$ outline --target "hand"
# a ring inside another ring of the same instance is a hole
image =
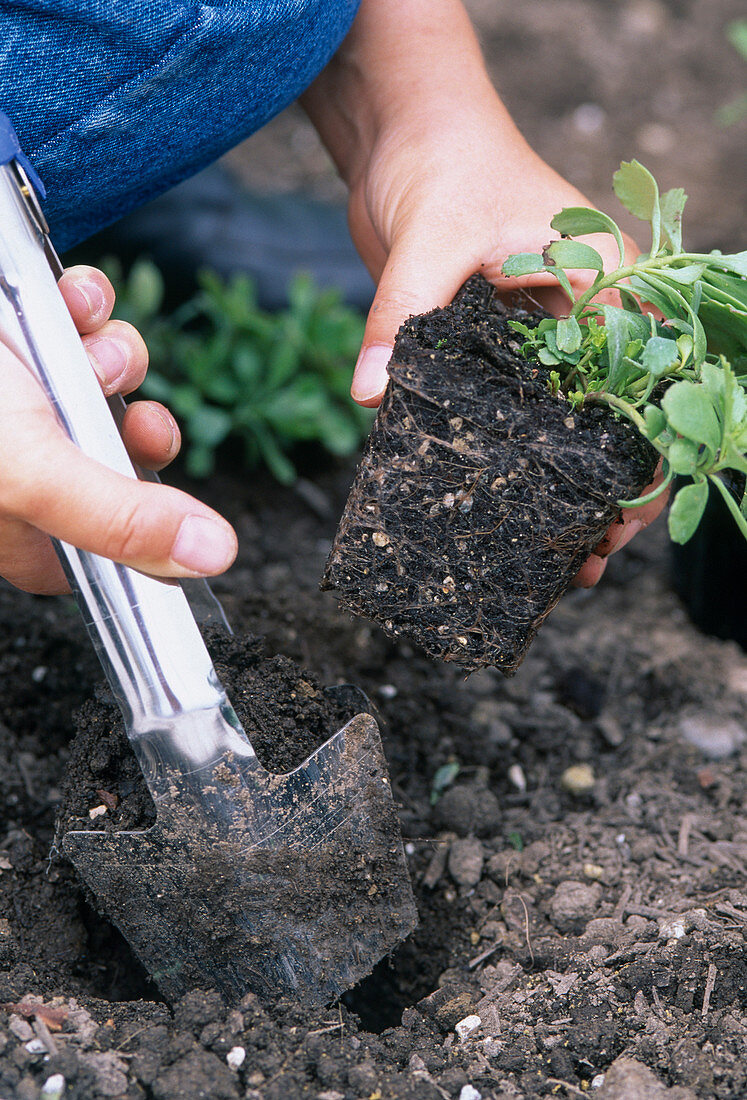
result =
[[[170,577],[203,576],[221,572],[230,565],[236,554],[236,536],[226,521],[206,505],[173,488],[137,481],[116,473],[83,455],[64,433],[36,379],[3,342],[0,346],[0,575],[18,587],[37,594],[67,592],[68,586],[48,535],[149,573]],[[109,320],[114,302],[114,288],[99,270],[82,266],[67,270],[58,283],[105,394],[128,393],[140,386],[147,370],[147,349],[136,330],[123,322]],[[139,401],[129,405],[123,423],[123,437],[132,461],[149,469],[160,469],[174,458],[180,447],[179,427],[166,408],[154,401]]]
[[[502,290],[531,289],[533,298],[557,316],[568,310],[568,300],[552,276],[544,273],[508,280],[500,274],[503,263],[511,253],[540,251],[554,235],[549,222],[564,206],[591,206],[580,192],[551,169],[530,148],[515,127],[487,77],[469,22],[458,0],[440,0],[438,21],[423,0],[363,0],[352,33],[335,61],[306,95],[303,103],[350,186],[349,221],[353,239],[377,286],[353,380],[351,394],[360,405],[378,407],[387,383],[386,368],[398,328],[408,316],[448,304],[468,277],[478,271]],[[642,509],[626,510],[579,573],[577,584],[594,585],[604,571],[607,555],[623,545],[664,507],[664,495]],[[583,238],[601,254],[607,271],[619,266],[617,247],[611,235],[597,234]],[[592,280],[589,271],[570,274],[575,291],[585,290]],[[626,251],[638,255],[636,244],[626,238]]]

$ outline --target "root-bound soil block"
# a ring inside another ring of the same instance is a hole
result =
[[[508,312],[483,277],[470,278],[449,307],[409,319],[399,331],[389,369],[390,381],[353,484],[325,571],[322,587],[336,589],[345,608],[379,622],[390,635],[410,637],[430,655],[456,662],[469,671],[493,664],[509,675],[518,668],[537,630],[620,511],[618,500],[635,498],[653,477],[657,455],[632,426],[599,405],[576,411],[549,390],[547,369],[520,356],[521,337],[508,325],[512,316],[529,324],[540,318],[522,311]]]

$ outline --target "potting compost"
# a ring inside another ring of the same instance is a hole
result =
[[[632,425],[597,405],[573,412],[563,395],[553,396],[548,387],[549,370],[520,356],[521,338],[510,326],[511,318],[536,325],[539,315],[505,308],[492,285],[478,274],[465,285],[450,306],[408,320],[399,331],[389,367],[390,380],[348,498],[324,576],[324,586],[338,590],[344,607],[378,621],[388,633],[410,637],[430,655],[457,662],[468,671],[491,664],[510,674],[517,669],[539,627],[620,511],[618,500],[635,499],[654,475],[658,456]]]

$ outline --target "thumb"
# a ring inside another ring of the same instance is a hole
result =
[[[455,269],[453,256],[443,249],[425,246],[422,237],[399,240],[393,246],[381,276],[368,317],[361,349],[355,368],[351,389],[352,398],[363,407],[375,407],[379,405],[388,381],[387,369],[398,328],[410,317],[448,304],[462,284],[474,270],[468,263]]]

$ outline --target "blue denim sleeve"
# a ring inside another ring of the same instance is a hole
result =
[[[353,20],[359,0],[214,0],[209,4],[171,0],[7,0],[0,4],[0,108],[11,118],[25,151],[48,189],[45,209],[56,245],[63,251],[206,165],[259,128],[291,102],[310,84],[338,47]]]

